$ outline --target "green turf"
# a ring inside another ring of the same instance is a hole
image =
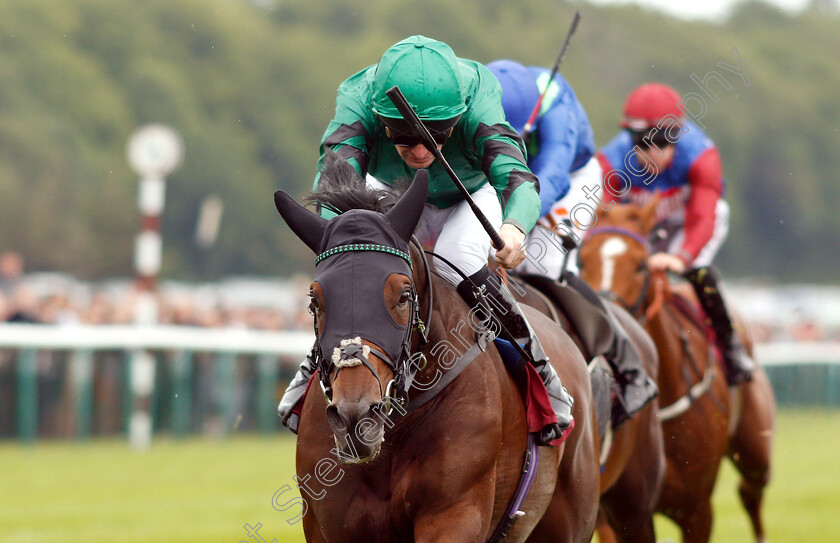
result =
[[[764,516],[767,535],[772,543],[801,543],[807,541],[840,541],[840,412],[812,411],[780,411],[778,418],[773,463],[773,472],[764,507]],[[719,476],[714,496],[714,523],[711,541],[723,543],[744,543],[754,541],[750,523],[737,495],[737,473],[727,459]],[[658,540],[669,537],[679,542],[677,527],[664,517],[657,517]]]
[[[286,521],[295,515],[295,507],[280,512],[272,506],[274,493],[287,484],[294,489],[294,442],[286,435],[274,438],[240,437],[224,441],[197,439],[182,441],[160,439],[144,454],[130,450],[123,441],[94,441],[89,443],[41,442],[31,447],[11,442],[0,445],[0,542],[187,542],[224,543],[251,542],[242,525],[263,523],[259,533],[268,543],[275,537],[279,543],[303,542],[300,524],[290,525]],[[784,411],[779,416],[774,473],[765,508],[771,542],[840,541],[840,413]],[[734,472],[727,464],[721,475],[715,497],[716,518],[713,542],[751,542],[749,524],[737,501]],[[675,529],[663,520],[659,520],[660,539],[677,535]],[[291,490],[280,496],[276,503],[283,504],[292,498]]]

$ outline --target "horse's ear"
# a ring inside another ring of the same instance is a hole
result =
[[[413,234],[424,208],[428,192],[428,171],[420,168],[415,175],[414,179],[407,190],[396,204],[385,215],[402,239],[408,242]]]
[[[277,210],[291,229],[314,253],[318,254],[325,228],[328,221],[311,212],[299,204],[290,196],[282,190],[274,192],[274,199]]]
[[[640,212],[640,218],[642,233],[648,233],[652,230],[656,223],[657,215],[657,209],[660,199],[660,193],[656,192],[652,198],[643,206]]]

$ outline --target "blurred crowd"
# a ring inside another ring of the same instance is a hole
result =
[[[31,276],[24,276],[24,263],[20,254],[10,251],[0,253],[0,322],[13,322],[55,324],[130,324],[134,322],[138,295],[130,282],[119,285],[77,287],[71,288],[54,281],[50,287]],[[218,290],[207,286],[192,288],[162,286],[156,296],[158,303],[158,322],[162,324],[207,327],[230,327],[263,330],[309,330],[313,325],[307,310],[308,279],[294,278],[287,289],[288,294],[282,303],[271,303],[266,298],[258,302],[252,299],[241,303],[219,294]]]
[[[160,324],[206,327],[231,327],[261,330],[311,330],[312,320],[307,310],[310,278],[298,276],[284,282],[253,282],[245,289],[221,285],[161,285],[157,295]],[[134,321],[138,295],[129,281],[114,285],[86,285],[82,288],[54,281],[47,286],[34,275],[24,276],[24,261],[17,252],[7,251],[0,254],[0,321],[54,324],[130,324]],[[782,319],[762,319],[755,315],[777,313],[769,309],[748,311],[748,324],[755,342],[792,341],[840,341],[840,327],[822,324],[819,319],[804,309],[798,308]],[[747,299],[738,299],[735,305],[747,309]]]
[[[753,321],[748,323],[754,343],[766,343],[788,341],[802,342],[819,341],[840,341],[840,328],[834,327],[821,326],[816,320],[808,316],[801,316],[793,322],[786,324],[767,322]]]

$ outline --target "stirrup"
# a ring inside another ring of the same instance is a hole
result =
[[[537,444],[541,446],[550,446],[551,442],[552,442],[565,436],[564,435],[572,426],[572,422],[562,428],[559,424],[548,425],[540,430],[535,437]]]

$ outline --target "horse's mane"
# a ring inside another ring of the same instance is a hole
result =
[[[318,186],[304,201],[322,206],[340,214],[353,209],[361,209],[384,213],[393,205],[407,186],[406,182],[399,188],[393,188],[386,190],[374,189],[367,186],[365,180],[349,162],[334,152],[327,150],[323,158]]]

